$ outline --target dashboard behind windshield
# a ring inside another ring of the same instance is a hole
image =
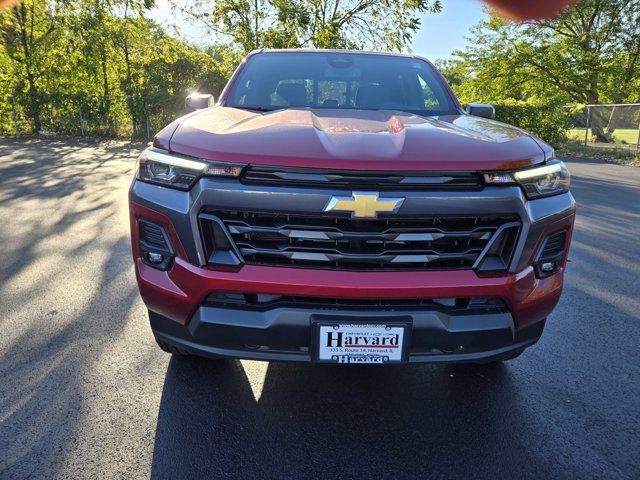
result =
[[[401,110],[425,116],[445,115],[458,113],[452,100],[432,68],[427,62],[411,57],[349,53],[317,52],[267,52],[251,56],[236,78],[224,104],[227,106],[265,111],[288,108],[391,110]]]

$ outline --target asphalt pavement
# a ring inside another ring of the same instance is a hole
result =
[[[83,478],[335,478],[640,479],[640,169],[569,158],[578,213],[564,294],[540,342],[514,361],[495,367],[408,366],[399,368],[311,366],[231,360],[215,362],[193,358],[173,358],[156,348],[135,283],[129,244],[127,190],[141,145],[50,140],[0,140],[0,479]]]

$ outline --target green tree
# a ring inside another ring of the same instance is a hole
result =
[[[560,96],[566,100],[580,103],[619,102],[637,99],[636,82],[640,73],[640,0],[584,0],[557,19],[518,24],[493,17],[472,29],[469,47],[462,51],[455,52],[454,59],[445,65],[445,73],[466,79],[457,88],[463,97],[469,93],[477,95],[503,98],[511,92],[511,98],[525,100],[532,96]]]
[[[62,53],[59,49],[55,48],[59,38],[63,33],[61,28],[65,18],[63,14],[64,4],[57,2],[50,4],[43,0],[24,0],[0,15],[0,34],[2,38],[5,53],[12,63],[9,67],[13,73],[14,92],[18,96],[25,92],[28,98],[27,107],[27,113],[34,131],[39,131],[42,126],[41,112],[42,108],[42,99],[41,84],[43,76],[55,70]]]
[[[393,50],[400,51],[410,42],[413,35],[420,27],[419,14],[426,12],[438,12],[442,9],[440,1],[431,2],[424,0],[357,0],[353,1],[335,0],[278,0],[273,3],[278,11],[280,23],[285,25],[294,32],[303,45],[309,44],[319,48],[356,48],[381,46]]]
[[[472,29],[469,48],[456,52],[453,59],[442,65],[445,75],[453,82],[455,91],[463,101],[489,101],[508,99],[555,105],[566,103],[594,104],[598,103],[639,101],[640,96],[640,0],[583,0],[558,18],[521,24],[506,21],[495,16]],[[607,140],[611,135],[594,125],[594,133],[600,140]]]
[[[425,12],[440,12],[441,0],[215,0],[212,5],[210,0],[200,0],[185,10],[190,14],[207,25],[214,33],[223,35],[246,52],[262,47],[273,48],[297,47],[338,48],[367,48],[401,50],[409,44],[413,35],[420,27],[420,15]]]
[[[190,88],[219,93],[239,59],[235,51],[224,45],[205,50],[187,44],[170,36],[158,25],[143,16],[150,3],[116,0],[69,0],[64,4],[49,0],[26,0],[0,14],[0,133],[12,133],[17,123],[22,124],[24,114],[34,133],[44,129],[73,134],[144,136],[147,128],[155,131],[183,112],[184,97]]]
[[[117,85],[119,76],[122,57],[115,44],[115,39],[120,21],[115,18],[111,10],[117,6],[110,2],[101,0],[81,1],[73,17],[70,43],[80,52],[78,59],[78,75],[84,74],[85,78],[78,85],[78,91],[75,95],[82,108],[87,111],[94,112],[97,118],[90,118],[95,124],[100,119],[104,129],[99,129],[101,133],[115,135],[117,131],[116,127],[118,106],[116,99],[119,93]]]

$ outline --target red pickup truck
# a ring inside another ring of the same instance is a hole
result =
[[[474,103],[464,109],[438,71],[425,59],[408,55],[319,50],[263,50],[251,53],[241,63],[216,104],[178,119],[158,133],[152,146],[142,153],[130,191],[131,236],[137,280],[159,347],[173,354],[322,363],[491,362],[513,358],[540,339],[546,319],[560,298],[576,206],[569,189],[569,173],[550,146],[529,133],[493,120],[493,107]]]

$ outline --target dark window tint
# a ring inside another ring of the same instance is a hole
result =
[[[226,105],[243,108],[272,109],[297,107],[377,110],[382,109],[406,111],[422,115],[440,115],[456,113],[454,104],[430,65],[416,58],[346,53],[304,52],[275,52],[258,54],[251,57],[232,86]]]

